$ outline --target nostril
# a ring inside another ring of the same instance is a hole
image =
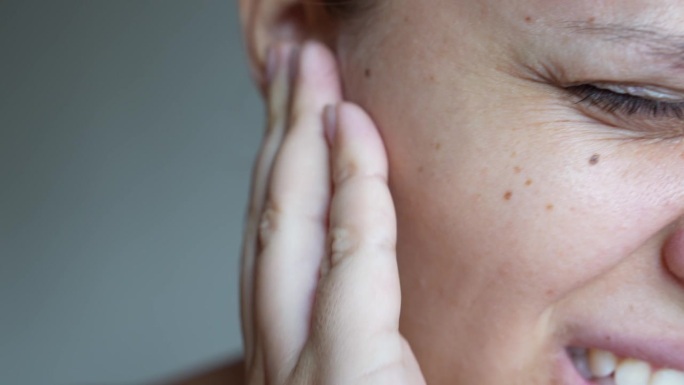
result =
[[[680,228],[667,238],[663,248],[663,255],[664,261],[668,269],[680,282],[684,283],[684,228]]]

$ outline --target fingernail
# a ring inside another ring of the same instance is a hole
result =
[[[323,117],[324,121],[324,127],[325,135],[329,145],[333,145],[336,132],[337,128],[337,105],[327,105],[324,109]]]

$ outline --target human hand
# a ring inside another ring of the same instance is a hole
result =
[[[425,384],[412,350],[398,331],[401,297],[396,257],[396,217],[387,182],[387,159],[381,138],[369,116],[357,105],[342,101],[338,72],[332,54],[321,44],[308,42],[300,50],[288,44],[277,45],[270,53],[267,93],[269,118],[268,128],[254,169],[252,191],[243,245],[241,283],[242,324],[246,358],[246,382],[251,385],[358,384]]]

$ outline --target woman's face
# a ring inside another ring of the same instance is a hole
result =
[[[497,1],[493,0],[386,0],[370,14],[362,29],[343,33],[336,45],[348,98],[365,106],[380,128],[390,157],[391,186],[398,214],[399,238],[398,252],[403,294],[401,328],[417,355],[429,384],[583,384],[567,353],[568,347],[599,348],[659,366],[684,369],[684,229],[684,122],[676,101],[684,101],[684,3],[679,0],[568,1],[556,0]],[[647,100],[611,93],[605,89],[641,96]]]

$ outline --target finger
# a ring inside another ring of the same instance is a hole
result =
[[[394,208],[387,182],[388,176],[387,158],[381,138],[370,118],[357,106],[346,102],[337,107],[337,129],[332,135],[332,171],[334,191],[330,211],[329,247],[330,271],[320,281],[314,319],[317,344],[336,366],[329,369],[338,372],[333,377],[337,383],[353,382],[358,379],[343,376],[359,376],[390,365],[401,365],[403,361],[403,342],[398,332],[401,295],[396,257],[396,220]]]
[[[291,108],[290,125],[275,164],[261,229],[263,251],[257,260],[257,316],[266,355],[268,372],[277,375],[289,372],[307,338],[314,295],[318,280],[318,271],[325,248],[328,208],[330,196],[329,151],[324,135],[322,113],[326,105],[339,102],[341,98],[339,79],[333,55],[322,45],[314,42],[303,45],[301,53],[298,77],[295,86],[295,94]],[[275,378],[273,383],[282,383],[281,378]]]
[[[254,325],[254,278],[255,259],[258,252],[257,242],[259,223],[265,202],[268,185],[274,159],[281,145],[288,119],[287,113],[291,90],[292,56],[294,49],[292,44],[282,43],[275,46],[269,50],[268,59],[269,74],[270,80],[267,97],[268,120],[267,127],[256,162],[253,169],[251,191],[246,220],[241,259],[241,319],[247,367],[251,367],[254,359],[255,334]]]

